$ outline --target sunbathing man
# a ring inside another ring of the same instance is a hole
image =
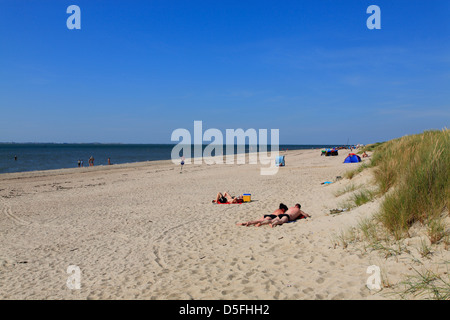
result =
[[[284,223],[298,219],[306,218],[311,217],[310,215],[300,210],[301,206],[301,205],[297,203],[294,207],[289,208],[285,213],[279,215],[274,219],[270,221],[271,228],[277,225],[280,225]]]
[[[219,203],[235,203],[240,202],[238,201],[244,198],[242,196],[234,197],[225,192],[223,194],[219,192],[217,195],[216,200],[212,202]]]
[[[256,227],[269,223],[280,215],[285,213],[288,209],[287,206],[282,203],[280,203],[279,208],[275,210],[272,214],[265,215],[259,219],[258,220],[250,221],[242,223],[238,223],[237,225],[248,226],[252,225],[256,225]]]

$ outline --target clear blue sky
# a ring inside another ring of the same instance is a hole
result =
[[[204,129],[280,129],[280,144],[326,144],[369,143],[386,140],[431,129],[441,129],[450,124],[450,1],[379,0],[239,1],[186,1],[159,0],[155,1],[57,0],[50,1],[0,0],[0,142],[84,142],[169,143],[172,131],[180,127],[193,131],[193,120],[202,120]],[[373,3],[381,8],[381,30],[368,30],[366,8]],[[66,8],[72,4],[81,7],[81,30],[68,30]]]

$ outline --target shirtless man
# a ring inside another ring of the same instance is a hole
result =
[[[310,215],[300,210],[301,206],[301,205],[297,203],[294,207],[289,208],[285,213],[279,215],[274,219],[270,221],[271,228],[277,225],[280,225],[284,223],[298,219],[311,217]]]
[[[283,214],[288,210],[287,206],[282,203],[280,203],[279,208],[275,210],[272,214],[265,215],[259,219],[257,220],[240,223],[236,224],[238,225],[247,226],[254,225],[258,227],[262,225],[270,223],[273,219],[277,218],[279,215]]]

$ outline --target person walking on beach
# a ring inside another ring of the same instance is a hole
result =
[[[94,158],[92,155],[89,159],[89,166],[94,166]]]
[[[310,215],[300,210],[301,206],[301,205],[297,203],[294,207],[289,208],[285,213],[279,215],[274,219],[269,222],[271,226],[272,227],[283,224],[284,223],[298,219],[306,218],[311,217]]]
[[[181,164],[180,173],[182,173],[182,169],[185,162],[184,163],[185,158],[183,155],[181,158]]]
[[[282,203],[280,203],[279,208],[275,210],[272,214],[265,215],[259,219],[258,220],[243,222],[244,223],[239,223],[236,225],[247,226],[254,225],[258,227],[262,225],[270,223],[272,220],[285,213],[288,209],[288,207]]]
[[[15,155],[14,158],[15,161],[17,161],[17,155]]]
[[[108,160],[108,165],[111,165],[111,162],[109,157]]]
[[[81,165],[81,160],[78,160],[78,167],[82,166]]]

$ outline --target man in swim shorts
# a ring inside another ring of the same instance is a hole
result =
[[[265,215],[259,219],[258,220],[250,221],[242,223],[238,223],[237,225],[247,226],[254,225],[258,227],[262,225],[267,224],[274,219],[276,219],[279,215],[283,214],[288,210],[287,206],[282,203],[280,203],[279,208],[275,210],[272,214]]]
[[[284,223],[298,219],[306,218],[311,217],[310,215],[300,210],[301,206],[301,205],[297,203],[294,207],[289,208],[285,213],[279,215],[274,219],[273,219],[269,222],[271,226],[272,227],[283,224]]]

